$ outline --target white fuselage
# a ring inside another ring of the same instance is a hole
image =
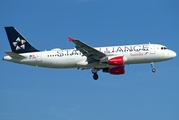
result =
[[[11,62],[35,66],[50,68],[90,68],[92,67],[94,63],[92,64],[88,64],[86,56],[83,56],[81,52],[75,49],[70,49],[62,50],[58,49],[54,49],[50,51],[33,52],[29,53],[25,53],[19,54],[24,56],[27,57],[23,59],[19,59],[11,58],[10,56],[6,56],[2,59]],[[166,48],[165,46],[157,44],[140,44],[136,45],[116,46],[104,47],[100,47],[94,48],[105,54],[110,58],[110,57],[119,56],[124,56],[124,64],[138,64],[143,63],[158,62],[168,60],[173,58],[177,55],[176,54],[175,52]],[[101,62],[97,63],[96,68],[103,68],[110,67],[108,64],[100,63]]]

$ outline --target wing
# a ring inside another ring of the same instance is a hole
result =
[[[94,61],[95,60],[99,60],[107,55],[103,53],[84,43],[79,40],[68,37],[69,41],[73,42],[76,46],[75,47],[76,49],[80,51],[83,55],[84,57],[85,55],[87,57],[87,61],[90,62]]]

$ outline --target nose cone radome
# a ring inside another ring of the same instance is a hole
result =
[[[170,56],[171,58],[175,58],[177,56],[176,52],[172,51],[171,50]]]

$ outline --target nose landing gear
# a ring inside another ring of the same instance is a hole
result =
[[[96,72],[93,76],[93,79],[96,80],[100,77],[98,75]]]
[[[156,69],[154,67],[154,62],[151,62],[152,72],[155,73],[156,71]]]
[[[97,73],[98,69],[94,68],[91,69],[93,70],[91,70],[93,74],[93,79],[96,80],[99,78],[99,77]]]

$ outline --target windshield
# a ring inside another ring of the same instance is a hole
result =
[[[166,47],[161,47],[161,50],[165,50],[169,48]]]

